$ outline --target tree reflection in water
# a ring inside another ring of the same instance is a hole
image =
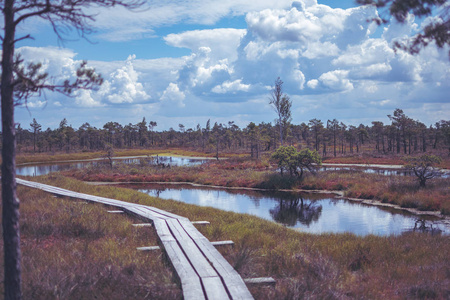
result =
[[[292,195],[292,199],[287,199],[279,200],[279,204],[274,208],[270,209],[270,213],[273,219],[277,222],[287,226],[293,227],[299,222],[304,225],[309,226],[312,222],[316,221],[320,218],[322,211],[322,205],[318,205],[315,201],[309,200],[307,203],[302,196],[296,195]]]

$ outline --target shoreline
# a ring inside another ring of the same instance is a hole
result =
[[[344,192],[335,190],[315,190],[293,189],[280,189],[276,190],[244,187],[229,187],[199,184],[190,182],[96,182],[82,181],[85,183],[91,185],[109,185],[132,184],[158,184],[181,185],[189,185],[195,187],[201,187],[219,189],[237,190],[260,191],[267,192],[271,191],[294,192],[301,192],[323,194],[333,194],[339,199],[362,203],[368,205],[389,208],[404,211],[417,216],[429,216],[439,218],[444,225],[450,227],[450,216],[443,215],[440,211],[423,211],[413,208],[408,208],[402,207],[396,204],[384,203],[379,200],[375,200],[355,198],[345,197]]]
[[[166,153],[161,154],[144,155],[132,156],[121,156],[113,157],[112,160],[119,160],[130,159],[143,158],[156,157],[157,155],[160,157],[178,157],[190,159],[214,160],[217,158],[213,157],[205,157],[189,156],[174,154]],[[100,158],[83,159],[73,160],[48,161],[31,162],[16,164],[17,167],[32,165],[55,164],[62,164],[60,163],[66,164],[70,163],[89,162],[93,162],[97,161],[108,160],[105,156]],[[228,158],[219,158],[219,160],[223,160]]]

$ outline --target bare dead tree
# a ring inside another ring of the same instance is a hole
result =
[[[283,93],[282,84],[283,86],[283,82],[279,77],[275,80],[275,84],[271,92],[269,99],[269,103],[277,114],[277,121],[279,128],[280,141],[280,145],[283,146],[283,135],[287,129],[289,124],[292,119],[291,114],[292,100],[290,100],[289,96]]]
[[[90,22],[94,21],[95,16],[89,8],[121,6],[131,9],[139,7],[144,3],[140,1],[112,0],[32,0],[28,1],[4,0],[0,4],[4,22],[1,35],[2,45],[1,103],[2,125],[2,218],[4,248],[5,276],[4,287],[5,299],[21,299],[21,265],[19,218],[19,201],[16,194],[15,164],[16,148],[14,114],[14,106],[30,96],[38,94],[45,90],[56,91],[65,94],[69,94],[80,88],[89,89],[94,87],[102,82],[101,77],[83,63],[78,70],[76,79],[72,82],[68,80],[59,85],[47,84],[47,75],[43,75],[39,70],[40,66],[35,64],[25,64],[19,57],[15,56],[15,46],[18,41],[31,38],[29,34],[16,38],[16,30],[24,21],[35,18],[39,18],[48,21],[59,39],[63,40],[66,33],[74,28],[82,38],[93,31]]]

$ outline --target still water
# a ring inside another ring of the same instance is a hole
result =
[[[109,164],[105,159],[95,159],[83,161],[66,163],[38,164],[22,165],[16,167],[16,174],[23,176],[36,176],[45,175],[52,172],[65,171],[71,169],[82,168],[99,164]],[[212,160],[213,159],[201,158],[180,157],[162,156],[157,156],[144,157],[118,157],[113,159],[114,163],[136,164],[147,163],[161,164],[176,166],[192,166],[201,164]],[[388,169],[365,167],[343,166],[324,166],[319,169],[324,172],[328,170],[335,171],[341,170],[360,171],[367,173],[374,173],[388,176],[392,175],[397,176],[412,176],[415,174],[400,168],[392,169]],[[444,178],[450,178],[450,174],[448,170],[443,170],[440,176]]]
[[[16,167],[16,175],[27,176],[38,176],[45,175],[52,172],[65,171],[71,169],[75,169],[82,168],[99,164],[108,164],[107,160],[88,160],[84,161],[67,163],[39,164],[35,165],[24,165]],[[138,157],[114,158],[113,163],[137,164],[144,163],[160,163],[181,166],[191,166],[201,164],[210,159],[197,158],[181,157],[160,156],[158,157]]]
[[[375,234],[380,235],[399,234],[403,232],[413,230],[415,226],[422,224],[417,223],[418,217],[393,210],[388,210],[335,198],[331,195],[326,196],[318,194],[301,194],[229,190],[221,189],[194,188],[190,186],[157,185],[138,188],[142,192],[165,199],[171,199],[201,206],[209,206],[224,210],[250,214],[310,233],[331,233],[350,232],[360,235]],[[68,163],[59,163],[17,166],[16,175],[29,176],[39,176],[54,172],[109,163],[104,160],[92,160]],[[199,158],[160,156],[158,157],[129,157],[115,158],[114,163],[138,164],[161,163],[167,165],[190,166],[202,164],[210,160]],[[450,229],[438,221],[426,220],[425,226],[429,230],[431,226],[446,234],[450,234]],[[367,168],[363,172],[375,172],[387,175],[403,175],[400,170],[383,170]],[[341,170],[346,168],[340,167],[325,167],[329,170]]]
[[[419,217],[393,210],[388,210],[355,202],[335,198],[331,195],[307,193],[267,192],[200,188],[189,186],[155,184],[149,185],[134,187],[144,193],[164,199],[172,199],[186,203],[217,208],[223,210],[254,215],[302,231],[312,233],[337,233],[350,232],[361,236],[370,234],[381,235],[399,234],[404,232],[413,230]],[[437,221],[427,220],[425,224],[429,230],[431,225],[434,229],[442,230],[445,234],[450,234],[450,229]]]

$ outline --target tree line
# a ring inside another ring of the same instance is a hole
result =
[[[265,123],[256,124],[252,122],[242,129],[232,121],[226,124],[207,122],[203,128],[199,123],[195,128],[187,128],[182,123],[175,129],[157,131],[157,122],[151,121],[147,122],[145,117],[139,123],[123,125],[116,122],[108,122],[98,129],[86,122],[78,128],[73,128],[64,117],[57,128],[43,130],[42,125],[35,119],[29,124],[30,128],[23,128],[21,124],[16,125],[17,151],[30,153],[47,152],[101,151],[109,147],[117,149],[157,148],[174,147],[212,152],[247,152],[257,159],[262,152],[273,151],[281,144],[280,135],[284,135],[284,144],[315,150],[323,156],[339,156],[370,151],[387,154],[409,154],[442,151],[450,152],[450,120],[441,120],[428,127],[423,123],[408,117],[401,109],[397,109],[389,116],[390,124],[374,121],[369,125],[347,125],[335,119],[325,121],[314,119],[299,124]]]

